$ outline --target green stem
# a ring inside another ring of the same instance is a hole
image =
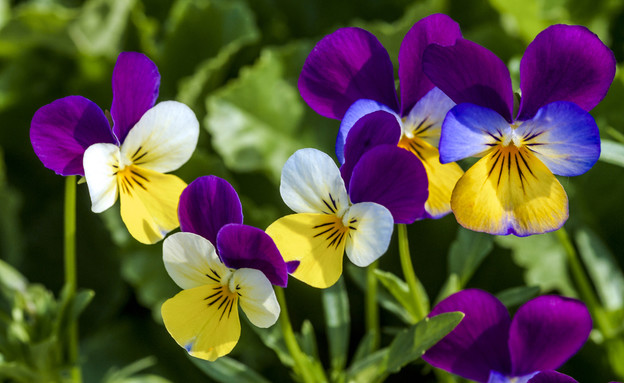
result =
[[[379,346],[380,341],[379,320],[379,310],[377,302],[377,279],[375,273],[378,265],[378,261],[375,261],[367,267],[367,283],[365,307],[366,311],[365,323],[366,325],[367,333],[373,334],[372,349],[370,350],[376,350]]]
[[[67,176],[65,186],[64,217],[64,253],[65,275],[65,284],[68,296],[74,298],[77,284],[76,269],[76,176]],[[70,367],[71,382],[78,383],[82,382],[82,375],[78,359],[78,328],[76,320],[70,322],[68,330],[68,360]]]
[[[296,339],[289,316],[286,303],[285,295],[283,289],[279,287],[275,287],[276,296],[281,308],[280,317],[282,331],[286,345],[295,363],[295,371],[298,372],[304,383],[314,383],[315,381],[314,377],[308,363],[306,355],[302,352]]]
[[[623,144],[624,144],[624,134],[620,132],[614,128],[610,126],[606,128],[606,132],[610,135],[616,140]]]
[[[398,224],[398,245],[401,267],[411,295],[415,303],[415,305],[417,320],[423,319],[427,314],[424,302],[421,302],[419,291],[419,281],[415,274],[411,259],[407,232],[407,228],[405,224]]]
[[[576,251],[566,230],[562,228],[555,232],[559,240],[563,246],[566,253],[571,273],[579,291],[580,297],[587,305],[600,331],[608,338],[612,333],[613,328],[609,320],[601,306],[598,299],[586,274]]]

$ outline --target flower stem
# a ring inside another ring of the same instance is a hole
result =
[[[379,309],[377,303],[377,279],[375,275],[375,271],[378,265],[378,261],[375,261],[367,267],[366,282],[367,280],[366,297],[365,306],[366,314],[365,318],[367,333],[373,335],[373,340],[371,346],[371,350],[376,350],[379,346],[380,341],[379,320]]]
[[[598,299],[586,274],[576,251],[566,230],[562,228],[556,231],[557,237],[564,248],[566,253],[571,273],[579,291],[580,297],[587,305],[597,326],[604,335],[608,337],[613,331],[613,327],[601,306]]]
[[[295,370],[301,377],[304,383],[314,383],[315,381],[313,374],[309,366],[310,365],[305,354],[301,350],[295,336],[289,316],[284,292],[282,288],[276,286],[275,288],[276,296],[281,308],[280,319],[282,331],[286,345],[295,363]]]
[[[77,279],[76,274],[76,176],[66,176],[65,190],[64,211],[64,254],[65,276],[65,287],[68,295],[73,298],[76,293]],[[82,375],[78,359],[78,329],[77,322],[72,320],[69,325],[68,332],[68,360],[70,368],[71,381],[75,383],[82,383]]]
[[[426,304],[422,301],[420,292],[419,281],[414,271],[411,259],[407,232],[407,228],[405,224],[398,224],[398,244],[401,267],[410,292],[415,304],[416,316],[417,316],[416,321],[424,318],[427,314]]]

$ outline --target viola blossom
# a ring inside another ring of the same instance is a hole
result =
[[[179,226],[176,212],[179,196],[187,184],[175,175],[162,174],[176,170],[190,158],[196,146],[199,133],[199,124],[192,110],[182,103],[171,101],[155,104],[161,79],[156,65],[144,55],[136,52],[123,52],[118,57],[112,76],[113,100],[110,112],[112,128],[105,114],[95,103],[81,96],[70,96],[59,99],[38,109],[32,120],[30,134],[34,151],[45,166],[63,176],[74,175],[84,176],[88,186],[94,212],[99,213],[111,207],[120,195],[121,216],[131,235],[142,243],[150,244],[161,240],[165,234]]]
[[[422,356],[425,361],[436,367],[480,383],[572,383],[577,382],[569,376],[552,371],[564,363],[580,349],[587,339],[592,328],[592,321],[586,306],[580,300],[551,295],[541,296],[527,302],[518,309],[512,320],[505,307],[496,297],[482,290],[469,289],[453,294],[442,301],[429,313],[430,317],[443,313],[457,311],[465,313],[465,317],[455,329]]]
[[[297,213],[280,218],[269,226],[266,231],[272,237],[285,260],[301,262],[292,276],[314,287],[325,288],[334,284],[342,273],[343,256],[346,250],[347,257],[356,265],[362,267],[367,266],[385,253],[390,241],[394,223],[410,223],[424,215],[424,204],[427,199],[427,179],[422,163],[408,152],[393,145],[379,145],[365,152],[357,151],[361,146],[355,145],[353,150],[346,148],[351,168],[339,170],[332,159],[326,154],[314,149],[303,149],[296,152],[289,158],[282,169],[280,193],[287,206]]]
[[[463,172],[457,164],[440,164],[437,148],[440,134],[440,127],[445,115],[455,104],[435,86],[422,72],[422,54],[428,44],[435,43],[445,45],[454,44],[461,34],[458,24],[446,15],[434,14],[419,21],[409,31],[402,42],[398,58],[401,102],[398,102],[392,63],[387,52],[375,36],[365,30],[357,28],[342,28],[323,38],[314,48],[305,61],[298,84],[302,97],[313,110],[327,118],[342,119],[336,143],[336,153],[340,163],[344,163],[344,146],[351,129],[360,118],[373,112],[383,110],[394,117],[395,122],[386,126],[399,130],[399,137],[394,144],[410,151],[423,162],[429,181],[429,198],[426,204],[426,217],[438,218],[450,213],[450,201],[452,189]],[[384,135],[384,129],[379,126],[377,134]]]
[[[568,218],[568,201],[565,191],[554,175],[573,176],[583,174],[593,166],[600,154],[599,131],[593,118],[588,112],[604,98],[615,75],[615,60],[612,52],[589,30],[580,26],[556,25],[543,30],[527,48],[520,65],[521,102],[514,120],[514,99],[509,72],[504,63],[490,51],[468,40],[460,39],[452,46],[429,45],[423,54],[423,69],[430,79],[458,105],[451,109],[443,123],[439,148],[441,162],[448,163],[472,156],[483,157],[463,175],[453,190],[451,206],[457,220],[463,227],[492,234],[524,236],[558,230]]]
[[[212,361],[232,351],[240,336],[239,304],[252,324],[264,328],[273,326],[281,311],[271,284],[286,288],[288,271],[296,267],[296,263],[286,264],[270,237],[262,230],[242,224],[243,220],[241,203],[236,192],[228,182],[215,176],[205,176],[193,181],[183,192],[180,198],[179,217],[182,232],[176,233],[165,239],[163,246],[163,257],[166,270],[178,286],[184,290],[165,302],[161,308],[164,324],[175,341],[194,357]]]

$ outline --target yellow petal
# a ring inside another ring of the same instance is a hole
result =
[[[231,293],[227,286],[215,283],[182,291],[162,305],[161,312],[166,329],[179,345],[185,348],[191,356],[212,361],[229,353],[235,346],[240,336],[240,322],[238,314],[238,297],[235,293]]]
[[[414,153],[422,162],[426,171],[429,183],[429,197],[425,204],[425,208],[428,214],[433,218],[439,218],[447,214],[451,211],[451,194],[457,182],[463,174],[463,170],[455,163],[441,164],[439,160],[439,154],[438,149],[419,137],[411,138],[411,139],[404,136],[399,143],[399,147],[402,147]]]
[[[511,234],[522,236],[552,231],[561,227],[568,217],[568,201],[564,189],[547,167],[525,147],[517,148],[512,145],[504,147],[497,147],[471,167],[459,181],[452,195],[452,208],[458,222],[463,226],[472,230],[504,235]]]
[[[349,229],[344,227],[340,218],[329,214],[294,214],[280,218],[269,226],[266,231],[276,244],[285,261],[300,261],[300,264],[292,276],[311,286],[319,288],[326,288],[334,284],[339,278],[342,272],[342,265],[346,239],[349,234]]]
[[[131,235],[140,242],[147,244],[151,244],[159,241],[170,231],[178,227],[179,223],[177,215],[177,208],[180,196],[187,184],[175,175],[163,174],[147,169],[132,165],[118,172],[118,187],[121,197],[121,216]]]

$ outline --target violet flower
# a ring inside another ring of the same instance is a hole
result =
[[[286,264],[271,238],[262,230],[242,224],[243,219],[241,203],[236,192],[228,182],[215,176],[205,176],[195,180],[184,190],[180,198],[179,218],[182,231],[166,238],[163,245],[163,257],[166,270],[174,281],[184,290],[163,304],[161,310],[164,323],[172,337],[193,356],[212,361],[230,352],[240,338],[239,304],[253,325],[265,328],[274,324],[279,316],[280,310],[272,285],[287,287],[288,272],[297,267],[297,262]]]
[[[482,290],[468,289],[451,295],[435,306],[429,316],[456,311],[463,312],[466,316],[455,329],[423,355],[423,359],[433,366],[481,383],[568,383],[576,381],[563,374],[551,371],[559,367],[580,349],[587,339],[592,328],[592,321],[586,306],[580,300],[551,295],[541,296],[531,300],[520,307],[512,320],[504,305],[494,296]]]
[[[334,284],[342,273],[343,253],[356,265],[362,267],[367,266],[385,253],[390,241],[394,223],[410,223],[422,216],[427,195],[427,183],[425,171],[420,161],[408,152],[393,145],[379,145],[363,153],[356,150],[345,149],[347,156],[354,165],[349,170],[339,169],[328,155],[315,149],[302,149],[294,153],[287,161],[282,170],[280,193],[285,203],[297,213],[280,218],[267,228],[267,233],[272,237],[285,260],[301,262],[292,276],[314,287],[325,288]]]
[[[182,103],[171,101],[165,101],[155,105],[158,94],[160,78],[156,65],[143,54],[134,52],[122,52],[118,57],[112,76],[113,99],[110,114],[112,128],[104,112],[93,102],[81,96],[70,96],[59,99],[37,110],[31,122],[30,137],[34,151],[45,166],[63,176],[74,175],[85,176],[92,203],[92,210],[97,213],[107,210],[120,198],[121,216],[131,235],[140,242],[150,244],[159,241],[170,231],[179,226],[176,212],[179,196],[187,184],[176,176],[164,173],[176,170],[190,158],[196,146],[199,133],[199,124],[192,110]]]
[[[400,106],[397,97],[393,68],[389,55],[374,35],[360,28],[342,28],[323,38],[314,48],[306,60],[301,73],[298,84],[301,95],[311,108],[323,116],[342,120],[336,144],[336,154],[341,164],[344,160],[344,149],[350,130],[359,119],[373,112],[383,110],[393,116],[394,123],[378,127],[376,134],[385,135],[384,128],[398,129],[399,134],[394,144],[410,151],[423,162],[429,181],[429,198],[425,206],[425,217],[438,218],[450,212],[451,191],[463,172],[457,164],[440,164],[437,148],[442,120],[454,103],[430,82],[422,71],[422,54],[428,44],[435,43],[445,45],[453,44],[461,35],[458,24],[444,14],[434,14],[420,20],[409,31],[402,42],[399,54]]]
[[[601,101],[607,92],[615,74],[615,59],[613,53],[589,30],[580,26],[554,25],[541,32],[528,47],[520,63],[521,102],[513,119],[514,101],[509,72],[505,64],[490,51],[468,40],[460,39],[452,46],[429,45],[423,54],[423,69],[432,82],[458,104],[448,114],[443,123],[439,147],[441,162],[448,163],[472,156],[482,158],[465,173],[454,188],[451,200],[451,207],[458,222],[464,227],[493,234],[524,236],[552,231],[561,227],[568,218],[568,201],[565,191],[554,175],[573,176],[582,174],[592,167],[600,155],[600,140],[597,126],[589,111]]]

